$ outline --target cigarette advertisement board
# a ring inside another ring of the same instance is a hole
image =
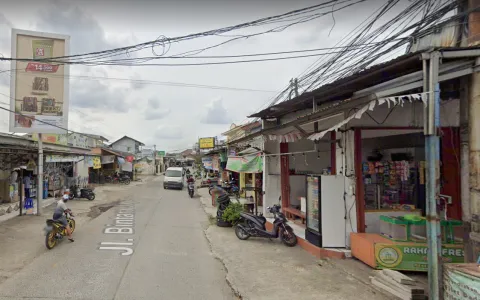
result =
[[[69,36],[39,32],[12,29],[12,38],[11,87],[11,111],[9,128],[11,132],[34,133],[65,133],[68,125],[69,89],[69,65],[48,61],[48,59],[65,56],[69,54]]]

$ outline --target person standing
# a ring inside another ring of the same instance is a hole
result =
[[[23,182],[24,184],[25,198],[30,198],[31,181],[31,175],[29,175],[25,177],[24,178]]]

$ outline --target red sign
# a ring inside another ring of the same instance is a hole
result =
[[[126,161],[131,163],[132,161],[133,163],[134,157],[135,156],[127,156],[126,159]]]
[[[54,73],[58,71],[59,65],[54,65],[42,63],[33,62],[29,62],[26,68],[26,71],[35,72],[41,72]]]

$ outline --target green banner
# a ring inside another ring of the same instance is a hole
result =
[[[457,299],[480,299],[480,282],[477,275],[478,271],[476,270],[478,269],[477,264],[463,264],[454,264],[450,265],[446,264],[444,270],[444,300]]]
[[[157,156],[159,156],[164,157],[165,155],[165,151],[157,151]]]
[[[382,269],[384,268],[396,270],[413,271],[422,271],[427,272],[428,270],[427,254],[428,248],[426,244],[413,243],[391,244],[384,244],[380,243],[375,245],[375,257],[378,268]],[[442,246],[442,251],[443,261],[446,263],[459,263],[464,261],[464,252],[462,244],[447,244]]]
[[[249,173],[259,173],[263,172],[263,160],[261,155],[256,154],[254,155],[247,155],[239,157],[237,156],[229,156],[227,162],[226,168],[227,170],[240,173],[240,172]]]

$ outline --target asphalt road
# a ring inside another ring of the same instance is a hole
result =
[[[65,239],[53,249],[45,251],[30,264],[0,285],[0,299],[130,299],[235,299],[232,292],[225,279],[225,271],[221,263],[213,257],[203,231],[209,222],[197,198],[188,198],[186,190],[164,190],[162,181],[155,181],[131,188],[136,190],[134,198],[118,199],[122,201],[88,223],[76,229],[74,244]]]

